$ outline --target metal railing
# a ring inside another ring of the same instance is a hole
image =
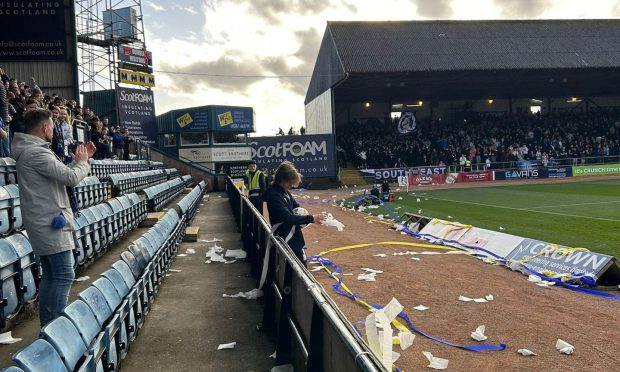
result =
[[[269,257],[264,288],[264,311],[262,329],[274,339],[276,344],[276,365],[292,364],[295,371],[386,371],[381,364],[323,288],[296,257],[289,246],[279,237],[272,235],[270,226],[260,213],[232,182],[231,178],[227,177],[227,191],[236,221],[241,231],[244,248],[254,277],[260,278],[265,257]]]

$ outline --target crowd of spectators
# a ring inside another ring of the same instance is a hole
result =
[[[595,109],[587,113],[575,110],[567,111],[556,111],[549,115],[535,114],[500,115],[494,114],[470,113],[454,119],[438,119],[418,121],[415,130],[404,135],[397,132],[397,119],[390,120],[370,119],[352,122],[337,134],[337,152],[340,166],[350,162],[359,168],[385,168],[436,165],[448,165],[481,164],[491,168],[507,168],[522,160],[537,160],[543,167],[559,159],[573,159],[573,164],[604,161],[603,157],[620,155],[620,109]]]
[[[15,132],[24,132],[23,116],[26,111],[37,109],[45,109],[51,112],[54,123],[54,135],[51,148],[56,155],[65,162],[71,162],[71,154],[78,143],[92,141],[98,148],[93,158],[98,159],[116,158],[122,160],[129,160],[129,144],[133,141],[127,129],[111,125],[108,118],[100,118],[87,107],[82,107],[76,101],[68,100],[53,93],[49,96],[37,85],[33,77],[31,84],[11,77],[0,67],[0,75],[2,82],[0,86],[0,157],[10,157],[10,143]]]

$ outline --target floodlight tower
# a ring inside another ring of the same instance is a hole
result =
[[[78,72],[81,94],[103,90],[113,90],[118,80],[118,69],[123,66],[123,62],[119,61],[118,50],[120,45],[138,50],[146,50],[145,41],[141,0],[76,0],[76,28],[78,52]]]

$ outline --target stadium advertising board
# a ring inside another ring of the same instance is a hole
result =
[[[585,166],[572,166],[572,172],[573,176],[578,177],[587,176],[610,175],[615,175],[620,174],[620,164],[616,163],[616,164],[593,165]]]
[[[293,162],[302,174],[306,177],[333,177],[336,173],[334,158],[333,136],[327,134],[319,135],[287,136],[263,137],[254,137],[250,139],[251,151],[251,158],[256,162],[259,169],[266,169],[273,171],[282,161],[287,160]]]
[[[221,171],[222,171],[232,178],[241,178],[245,177],[245,172],[248,167],[248,162],[239,162],[241,163],[236,163],[216,164],[215,169]]]
[[[133,71],[124,69],[119,69],[119,82],[127,84],[143,86],[148,87],[155,87],[155,82],[154,75],[137,71]]]
[[[408,174],[407,169],[403,168],[386,168],[384,169],[368,169],[360,170],[364,177],[372,177],[375,183],[380,183],[386,180],[390,182],[396,182],[399,177],[407,176]]]
[[[0,16],[2,28],[0,35],[0,61],[62,61],[67,59],[67,38],[65,28],[65,12],[64,1],[27,0],[29,1],[0,1]]]
[[[494,180],[510,180],[529,179],[533,179],[548,178],[548,172],[547,168],[543,168],[539,169],[526,169],[520,170],[514,169],[508,170],[494,171]]]
[[[128,88],[124,88],[116,86],[116,94],[118,114],[118,125],[127,128],[131,137],[154,144],[156,139],[156,119],[154,105],[153,91]]]
[[[148,66],[152,66],[152,53],[148,51],[140,49],[133,48],[119,44],[118,49],[118,57],[120,61],[135,64],[143,65]]]
[[[568,166],[564,167],[558,167],[548,168],[547,170],[549,179],[550,178],[560,178],[571,177],[573,176],[572,167]]]
[[[541,241],[524,238],[505,259],[510,260],[521,260],[538,255],[538,256],[526,262],[525,266],[540,273],[544,271],[552,271],[560,273],[568,273],[592,275],[597,279],[613,262],[613,257],[593,252],[583,250],[579,250],[566,254],[561,253],[557,248],[568,248],[565,246],[560,246]]]
[[[491,252],[500,257],[505,257],[512,252],[515,247],[522,242],[524,238],[491,230],[473,227],[458,239],[458,242],[465,245],[479,247]]]
[[[447,174],[429,174],[425,175],[409,175],[409,184],[414,186],[425,185],[433,185],[446,183]]]
[[[179,148],[179,156],[184,158],[192,162],[202,163],[225,162],[232,162],[249,161],[251,157],[251,149],[248,147],[215,147],[211,148],[199,147],[193,148]]]
[[[178,126],[180,132],[190,131],[194,131],[207,132],[209,129],[210,120],[210,116],[207,108],[196,108],[188,110],[176,111],[174,113],[174,119],[178,125]]]
[[[214,107],[213,123],[212,130],[215,131],[226,131],[249,132],[254,132],[254,113],[252,108],[246,107],[223,107]]]
[[[458,176],[458,181],[456,182],[479,182],[492,181],[493,179],[493,172],[491,171],[481,171],[479,172],[474,172],[460,173]]]
[[[448,171],[446,166],[425,166],[427,167],[422,167],[410,168],[409,170],[409,174],[412,175],[425,175],[440,174],[444,174]]]

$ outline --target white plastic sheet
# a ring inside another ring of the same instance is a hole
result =
[[[433,353],[422,351],[423,355],[428,359],[429,363],[428,367],[433,369],[442,370],[446,369],[448,366],[449,360],[436,357],[431,354]]]

